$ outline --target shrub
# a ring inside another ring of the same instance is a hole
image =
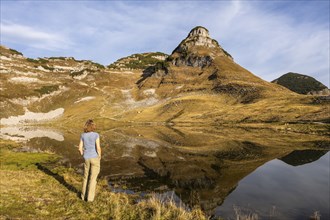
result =
[[[53,59],[66,60],[66,58],[64,57],[50,57],[47,59]]]
[[[44,69],[52,71],[54,70],[54,67],[50,67],[46,65],[41,65]]]
[[[18,50],[10,49],[9,49],[12,53],[20,55],[24,56],[23,55],[22,53],[17,51]]]
[[[41,58],[36,59],[28,58],[27,57],[27,61],[30,62],[40,64],[45,64],[49,62],[48,60]]]

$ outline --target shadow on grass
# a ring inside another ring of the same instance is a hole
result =
[[[62,185],[64,186],[70,191],[74,193],[80,198],[80,196],[81,192],[77,190],[74,186],[65,181],[65,179],[61,176],[58,174],[53,172],[46,167],[39,163],[36,163],[37,168],[46,174],[52,177],[56,180]]]

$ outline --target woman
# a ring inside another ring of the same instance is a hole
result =
[[[82,133],[80,139],[79,148],[80,154],[84,156],[85,161],[84,166],[84,177],[82,190],[81,199],[92,202],[94,200],[96,184],[97,177],[100,171],[101,150],[99,134],[95,132],[96,127],[94,121],[90,119],[85,123],[84,129],[84,133]]]

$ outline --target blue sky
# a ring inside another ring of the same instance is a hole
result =
[[[223,48],[233,56],[236,62],[263,79],[270,81],[290,71],[310,75],[329,87],[329,10],[329,1],[247,1],[97,1],[5,1],[1,0],[1,44],[20,51],[27,57],[73,56],[77,59],[88,59],[102,64],[107,65],[122,57],[136,53],[158,51],[170,54],[174,49],[187,35],[192,28],[199,25],[206,27],[210,32],[211,37],[217,40]]]

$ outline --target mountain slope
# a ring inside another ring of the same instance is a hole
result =
[[[320,121],[325,122],[329,121],[328,103],[315,97],[299,95],[277,84],[266,82],[234,62],[232,56],[221,47],[218,42],[210,37],[208,30],[202,27],[196,27],[188,35],[174,50],[170,56],[158,53],[151,53],[137,54],[121,59],[108,68],[91,61],[80,61],[73,58],[58,57],[33,59],[27,58],[17,51],[0,46],[1,64],[1,122],[13,120],[8,117],[23,115],[22,120],[33,113],[43,113],[47,114],[53,111],[61,112],[53,123],[63,126],[77,126],[77,122],[92,118],[97,119],[103,126],[114,126],[119,123],[191,123],[242,123]],[[134,64],[142,63],[143,65],[130,68],[131,60]]]
[[[289,72],[283,75],[277,79],[273,80],[272,83],[275,83],[283,86],[289,89],[294,92],[301,94],[310,94],[317,93],[322,91],[327,92],[325,91],[329,89],[327,87],[312,77],[305,75],[301,75],[303,74]]]
[[[24,57],[22,54],[14,50],[2,46],[0,47],[1,59],[1,90],[0,99],[1,113],[0,118],[5,119],[11,116],[25,115],[27,112],[46,113],[60,108],[64,110],[64,114],[59,119],[67,123],[76,119],[100,117],[107,117],[109,113],[121,112],[122,108],[117,108],[112,104],[115,102],[120,103],[122,94],[121,89],[130,89],[140,74],[133,71],[120,71],[110,70],[99,64],[89,61],[65,57],[56,57],[32,59]]]
[[[136,121],[164,121],[173,123],[188,122],[216,123],[231,122],[265,122],[292,121],[329,120],[326,104],[316,105],[313,97],[302,97],[285,88],[272,83],[266,82],[234,62],[232,57],[214,40],[210,38],[208,30],[202,27],[195,27],[164,62],[146,69],[137,83],[138,87],[134,90],[135,98],[139,100],[151,96],[145,91],[153,91],[153,96],[160,98],[162,102],[147,108],[140,108],[133,112],[126,113],[121,117]]]
[[[267,92],[272,91],[277,93],[282,92],[289,92],[284,89],[264,81],[251,73],[234,62],[230,54],[223,49],[216,41],[210,38],[208,30],[202,27],[195,27],[189,34],[178,46],[167,59],[165,63],[158,68],[145,69],[143,77],[137,82],[140,89],[145,89],[156,88],[157,94],[163,97],[174,96],[181,93],[191,92],[195,91],[220,94],[229,94],[237,98],[242,102],[249,103],[259,98],[266,97]]]

